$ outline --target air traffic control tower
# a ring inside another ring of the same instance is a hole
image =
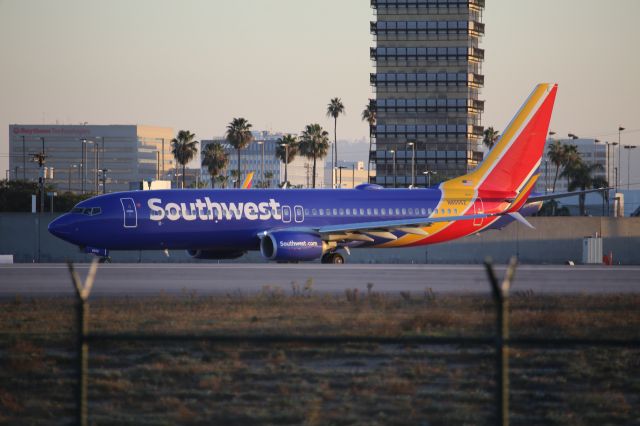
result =
[[[375,183],[388,187],[407,187],[413,183],[424,187],[430,179],[431,185],[464,174],[475,167],[483,158],[480,149],[483,133],[481,118],[485,103],[478,98],[484,83],[482,68],[484,50],[478,48],[485,29],[481,19],[485,0],[370,0],[376,19],[369,25],[376,44],[369,50],[376,72],[370,75],[370,82],[376,97],[370,101],[377,113],[377,123],[371,130],[375,143],[372,148],[371,161],[376,163],[377,174]]]

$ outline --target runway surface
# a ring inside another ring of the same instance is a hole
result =
[[[99,266],[92,296],[129,296],[156,295],[162,292],[173,294],[194,291],[198,294],[224,294],[236,292],[251,293],[260,291],[264,286],[279,287],[288,292],[293,281],[303,285],[308,278],[313,279],[313,290],[317,292],[341,293],[348,288],[366,289],[368,283],[372,283],[374,292],[422,292],[429,287],[435,292],[462,292],[487,293],[491,290],[483,265],[378,265],[354,264],[348,265],[294,264],[289,265],[271,264],[108,264]],[[517,268],[513,291],[532,290],[537,293],[623,293],[640,292],[640,267],[570,266],[542,266],[522,265]],[[67,266],[63,264],[15,264],[0,266],[0,297],[29,296],[73,296],[73,290]],[[88,268],[88,264],[81,264],[76,266],[83,280]],[[498,277],[502,278],[506,266],[497,266]]]

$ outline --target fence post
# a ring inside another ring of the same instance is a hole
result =
[[[504,279],[501,285],[499,284],[493,268],[491,259],[487,258],[485,261],[485,265],[492,288],[493,297],[496,303],[497,320],[496,347],[496,424],[504,426],[509,426],[509,348],[508,344],[509,334],[509,292],[511,284],[517,264],[517,259],[514,255],[510,260]]]
[[[74,286],[76,297],[77,363],[75,396],[76,402],[76,424],[82,426],[87,425],[87,395],[88,389],[87,385],[88,381],[88,347],[87,338],[89,326],[89,307],[88,300],[94,280],[98,263],[97,259],[94,259],[90,266],[87,277],[83,285],[77,272],[71,262],[68,262],[68,266]]]

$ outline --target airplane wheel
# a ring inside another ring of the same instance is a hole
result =
[[[345,261],[343,256],[341,254],[337,253],[333,253],[331,256],[330,263],[337,264],[344,264]]]

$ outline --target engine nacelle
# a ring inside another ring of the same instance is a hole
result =
[[[205,250],[191,249],[186,252],[193,258],[207,260],[235,259],[241,257],[246,253],[243,251],[231,251]]]
[[[262,256],[269,260],[284,261],[306,261],[319,259],[328,248],[318,235],[311,233],[296,231],[276,231],[267,233],[261,240],[260,245],[260,249]]]

